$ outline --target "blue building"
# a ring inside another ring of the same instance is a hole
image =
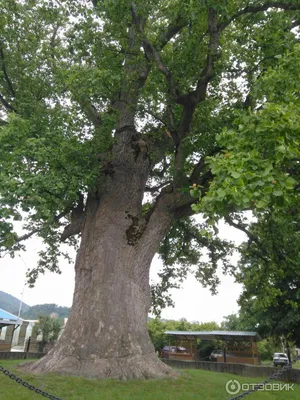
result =
[[[22,319],[0,308],[0,351],[10,351],[12,346],[13,337],[16,330],[22,325],[23,321]]]

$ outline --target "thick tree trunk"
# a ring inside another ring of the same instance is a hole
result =
[[[118,188],[107,193],[99,200],[88,198],[87,215],[82,237],[81,246],[76,259],[76,281],[72,311],[62,336],[55,347],[43,358],[29,367],[31,371],[42,372],[57,372],[95,378],[141,379],[159,377],[170,373],[170,369],[157,358],[147,330],[147,318],[150,305],[149,270],[151,261],[162,238],[168,229],[172,219],[168,213],[157,211],[146,227],[140,214],[142,192],[137,189],[138,185],[133,176],[129,179],[119,179],[121,175],[114,178],[114,185],[119,184]]]

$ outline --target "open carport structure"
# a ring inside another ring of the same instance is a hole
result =
[[[0,351],[10,351],[11,349],[13,337],[15,330],[22,324],[23,320],[20,318],[0,308]],[[5,335],[3,335],[3,328],[7,328],[5,330]]]
[[[181,352],[171,351],[169,354],[169,359],[182,360],[198,360],[198,355],[197,346],[198,340],[215,340],[219,341],[218,351],[217,353],[215,361],[220,362],[245,363],[255,365],[260,363],[260,358],[257,347],[257,341],[261,340],[260,336],[255,332],[243,331],[219,331],[166,331],[165,334],[168,335],[170,348],[174,345],[173,349],[178,347],[185,348],[187,352]]]

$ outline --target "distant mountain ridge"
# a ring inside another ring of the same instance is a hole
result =
[[[6,311],[15,315],[17,315],[19,310],[20,303],[20,299],[17,298],[9,294],[2,291],[0,291],[0,308],[5,310]],[[23,312],[27,312],[30,308],[30,306],[25,303],[22,303],[22,310]]]
[[[25,303],[22,303],[21,318],[33,320],[37,319],[41,315],[50,315],[54,313],[60,318],[66,318],[70,315],[71,308],[67,307],[59,306],[55,304],[41,304],[35,305],[31,307]],[[20,299],[17,298],[7,293],[0,291],[0,308],[17,316],[20,304]]]
[[[27,319],[33,320],[37,319],[41,315],[47,315],[56,314],[58,318],[68,318],[71,310],[71,308],[62,306],[59,306],[53,303],[49,304],[41,304],[35,305],[29,308],[26,312],[22,312],[21,315],[22,318]]]

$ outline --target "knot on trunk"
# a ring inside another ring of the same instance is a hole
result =
[[[145,159],[146,159],[148,155],[148,146],[145,140],[139,139],[140,140],[133,141],[131,146],[132,146],[133,149],[135,154],[135,162],[139,156],[140,154],[144,160]]]
[[[134,246],[138,241],[142,235],[146,227],[146,223],[144,219],[140,219],[136,216],[130,215],[132,214],[127,213],[127,217],[125,218],[128,218],[132,220],[131,224],[126,231],[126,233],[127,241],[128,245]]]

